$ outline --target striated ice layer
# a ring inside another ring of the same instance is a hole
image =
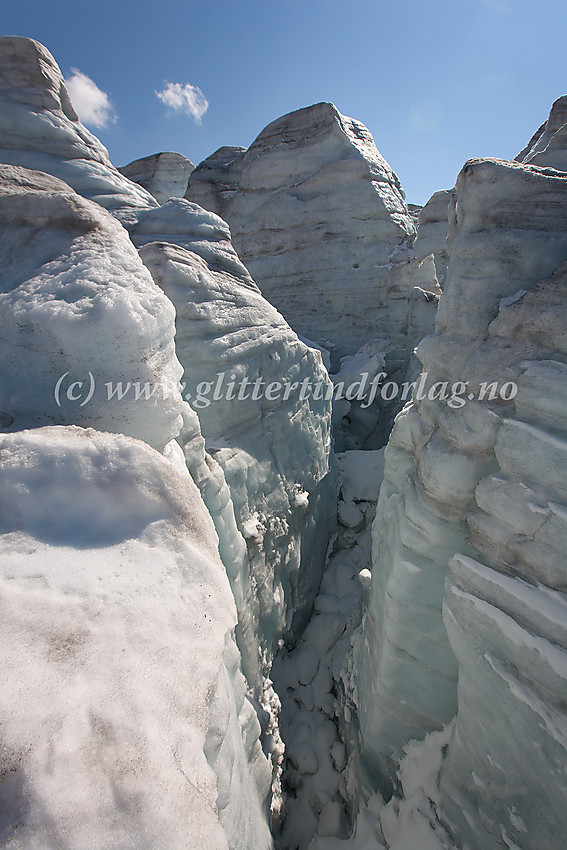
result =
[[[502,416],[494,445],[494,467],[476,486],[473,513],[467,518],[474,558],[457,553],[451,561],[444,610],[444,621],[459,665],[459,706],[455,729],[440,781],[446,817],[462,837],[474,847],[496,846],[497,839],[526,850],[561,847],[566,828],[567,778],[567,608],[565,562],[567,547],[567,405],[564,400],[567,375],[567,342],[563,320],[567,304],[567,268],[566,264],[512,303],[502,303],[483,348],[486,359],[493,358],[495,374],[501,369],[513,375],[518,388],[513,410]]]
[[[374,568],[371,605],[366,624],[366,649],[361,659],[361,687],[360,716],[367,772],[386,789],[404,742],[444,725],[457,710],[457,659],[448,641],[441,615],[449,559],[457,552],[474,556],[467,520],[475,513],[474,490],[494,464],[494,443],[504,415],[514,409],[510,401],[478,402],[481,381],[497,381],[500,385],[519,378],[519,364],[530,354],[523,340],[520,354],[512,349],[507,333],[487,350],[490,323],[501,311],[522,309],[522,298],[502,308],[500,302],[520,290],[531,290],[541,312],[548,297],[539,294],[538,281],[553,270],[567,255],[564,218],[567,184],[562,174],[498,161],[475,160],[468,163],[460,174],[457,189],[456,223],[446,289],[440,304],[436,335],[424,340],[417,351],[427,373],[424,398],[418,399],[399,416],[386,451],[386,468],[374,528]],[[427,389],[439,381],[468,381],[467,391],[474,394],[476,400],[438,401],[427,399]]]
[[[0,699],[1,747],[0,823],[3,843],[14,848],[67,848],[71,850],[166,847],[183,850],[199,845],[219,849],[271,846],[265,813],[266,765],[258,743],[259,724],[245,698],[233,633],[236,614],[225,571],[218,557],[214,529],[198,491],[184,468],[179,468],[139,440],[72,426],[52,426],[0,436],[0,497],[3,507],[0,523],[3,687]],[[232,800],[225,800],[228,781]]]
[[[344,116],[330,103],[319,103],[281,117],[266,127],[248,149],[222,148],[192,171],[186,197],[228,220],[236,248],[266,298],[278,308],[297,333],[332,351],[333,371],[338,368],[340,356],[353,354],[371,338],[389,338],[405,355],[420,337],[413,325],[415,286],[432,293],[439,292],[431,259],[422,270],[409,251],[416,230],[397,177],[376,149],[370,132],[359,122]],[[435,305],[429,311],[428,332],[433,328]]]
[[[234,518],[226,528],[222,518],[217,527],[239,612],[239,636],[250,683],[263,683],[280,639],[288,632],[296,635],[305,621],[320,580],[327,542],[333,527],[335,484],[330,465],[331,386],[319,354],[300,341],[283,318],[260,294],[243,266],[237,266],[222,235],[202,233],[201,240],[185,247],[153,241],[140,248],[140,257],[177,308],[176,352],[184,366],[184,393],[197,411],[207,450],[207,466],[218,465],[222,469]],[[205,217],[224,225],[220,219],[185,201],[184,215],[193,215],[195,237]],[[214,517],[217,509],[209,500],[210,492],[202,491]]]
[[[518,155],[515,159],[520,162],[531,165],[555,168],[567,172],[567,96],[563,95],[554,102],[547,120],[536,132],[527,145]]]
[[[73,107],[61,72],[53,57],[45,47],[33,39],[13,36],[2,36],[0,40],[0,162],[46,172],[63,180],[84,197],[97,202],[113,212],[157,205],[156,201],[148,191],[124,177],[110,162],[107,151],[100,141],[82,125]]]
[[[195,167],[191,161],[181,154],[173,152],[163,152],[138,159],[118,169],[121,174],[145,188],[161,205],[173,197],[184,198],[190,173]]]
[[[424,367],[422,394],[399,415],[386,452],[385,476],[374,525],[372,594],[357,677],[362,751],[361,781],[368,794],[377,789],[388,793],[404,744],[456,719],[440,773],[440,815],[453,834],[474,850],[492,850],[503,846],[560,850],[564,843],[567,790],[565,767],[567,671],[565,645],[565,599],[567,408],[563,402],[567,353],[564,325],[567,246],[567,180],[562,172],[494,160],[473,160],[466,164],[457,181],[447,282],[440,304],[435,335],[424,339],[417,350]],[[438,398],[446,381],[447,398]]]

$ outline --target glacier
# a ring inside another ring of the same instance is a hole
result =
[[[4,661],[0,716],[0,845],[15,848],[226,848],[232,850],[562,850],[567,822],[567,663],[565,553],[567,549],[567,339],[564,325],[567,272],[566,96],[556,100],[547,119],[515,160],[469,159],[451,189],[436,192],[422,209],[406,202],[402,187],[365,126],[325,102],[297,110],[268,124],[249,148],[222,147],[196,167],[177,152],[158,152],[116,169],[103,145],[79,122],[55,58],[33,38],[1,37],[0,44],[0,618]],[[401,396],[378,392],[382,384],[407,387]]]

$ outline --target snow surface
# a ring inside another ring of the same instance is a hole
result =
[[[227,753],[215,773],[205,755],[218,720],[214,712],[235,713],[209,701],[223,671],[237,616],[226,576],[218,556],[214,527],[190,476],[141,441],[70,426],[56,426],[0,436],[1,637],[3,652],[1,703],[3,785],[0,790],[1,829],[5,846],[16,848],[102,850],[109,848],[229,848],[229,838],[218,821],[217,774],[232,769]],[[237,791],[247,796],[246,814],[238,826],[251,840],[239,846],[269,846],[269,838],[250,831],[249,824],[262,805],[252,779]],[[237,713],[235,730],[226,730],[224,737],[242,749]]]

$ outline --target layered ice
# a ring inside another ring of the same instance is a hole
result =
[[[357,678],[362,749],[361,780],[364,788],[388,793],[405,743],[456,719],[441,772],[441,811],[453,834],[475,850],[504,846],[561,848],[563,840],[566,791],[564,742],[565,714],[564,588],[565,414],[562,392],[566,354],[564,334],[567,184],[560,171],[489,160],[472,160],[459,175],[447,281],[438,316],[436,334],[423,340],[417,351],[425,371],[422,394],[399,415],[386,452],[385,478],[374,523],[372,592]],[[459,392],[439,399],[443,383]]]
[[[186,247],[154,241],[141,246],[140,255],[156,281],[177,307],[176,351],[184,367],[184,395],[197,410],[209,457],[223,469],[239,537],[217,525],[222,548],[227,547],[227,565],[239,611],[239,636],[250,681],[260,683],[267,677],[275,649],[284,634],[297,634],[309,611],[320,580],[326,547],[333,525],[335,484],[330,464],[331,385],[319,354],[300,341],[280,314],[262,296],[232,250],[223,221],[184,200],[186,216],[193,216],[194,243],[186,242]],[[235,539],[242,541],[234,550]],[[211,222],[218,228],[211,233]]]
[[[0,162],[46,172],[65,181],[80,194],[116,213],[126,209],[156,206],[157,202],[148,191],[124,177],[111,163],[106,149],[99,140],[82,125],[73,107],[61,72],[54,58],[45,47],[33,39],[14,36],[0,37]]]
[[[3,733],[3,771],[15,777],[5,785],[2,824],[14,847],[191,847],[199,839],[220,848],[270,847],[268,814],[271,768],[262,751],[256,706],[250,701],[235,640],[236,611],[211,519],[186,468],[229,505],[222,469],[207,460],[197,417],[182,396],[179,380],[183,372],[174,352],[174,308],[142,263],[124,228],[106,211],[51,175],[10,166],[0,167],[0,223],[3,233],[2,279],[1,411],[4,447],[1,481],[3,563],[7,593],[17,593],[4,624],[10,668],[7,692],[35,688],[41,696],[37,703],[9,705],[14,718]],[[58,654],[75,669],[74,641],[88,613],[96,635],[85,654],[84,670],[63,687]],[[49,656],[50,636],[62,622],[62,647]],[[39,621],[47,637],[37,653],[33,646],[33,631]],[[76,794],[63,791],[70,773],[76,777]],[[183,432],[185,457],[175,440]]]
[[[413,288],[439,293],[431,257],[419,264],[409,250],[416,228],[398,179],[376,148],[371,135],[363,124],[340,114],[332,104],[322,103],[283,116],[266,127],[248,149],[222,148],[199,165],[191,175],[186,197],[221,215],[230,225],[235,247],[265,296],[280,310],[296,332],[331,350],[334,371],[341,356],[352,355],[371,338],[386,337],[407,354],[422,330],[415,330],[413,313],[424,306],[411,301],[419,295]],[[435,311],[421,295],[429,314],[428,331],[432,329]]]
[[[160,152],[134,161],[118,169],[124,176],[142,186],[161,204],[173,197],[183,198],[186,192],[189,176],[195,167],[189,159],[181,154],[173,152]]]

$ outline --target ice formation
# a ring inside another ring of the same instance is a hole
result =
[[[417,260],[422,262],[428,255],[433,255],[438,283],[443,289],[446,277],[448,261],[446,247],[449,225],[448,218],[450,201],[454,190],[440,190],[433,195],[419,212],[417,234],[414,246],[414,253]]]
[[[45,47],[32,39],[13,36],[0,37],[0,161],[48,173],[63,180],[80,194],[114,212],[137,207],[157,206],[157,202],[149,192],[126,178],[110,163],[107,150],[98,139],[81,124],[73,107],[61,72],[53,57]]]
[[[567,823],[567,617],[565,567],[567,544],[567,341],[564,326],[567,284],[566,97],[556,101],[546,122],[514,161],[470,160],[452,190],[436,192],[422,210],[406,204],[400,185],[364,126],[324,103],[296,111],[268,125],[249,148],[221,148],[194,170],[186,157],[163,152],[114,169],[103,146],[78,121],[55,59],[31,38],[0,38],[0,470],[1,634],[4,656],[1,714],[0,843],[13,848],[214,848],[278,850],[562,850]],[[400,399],[334,398],[340,388],[371,382],[383,372],[389,380],[415,379],[414,398],[393,421]]]
[[[550,167],[567,171],[567,96],[562,96],[555,101],[546,122],[539,128],[522,151],[517,155],[516,160],[523,163],[542,167]]]
[[[467,382],[463,405],[425,398],[413,402],[399,416],[386,451],[386,468],[374,528],[372,597],[365,623],[364,646],[358,668],[359,715],[362,743],[361,784],[387,793],[404,745],[457,717],[441,773],[441,800],[446,821],[463,843],[478,850],[508,842],[508,846],[559,848],[565,825],[565,671],[562,559],[565,488],[565,414],[561,391],[566,355],[561,317],[565,312],[564,262],[567,258],[565,219],[567,184],[564,173],[494,160],[472,160],[459,175],[448,274],[434,336],[424,339],[417,350],[430,386],[438,382]],[[497,383],[497,395],[480,400],[483,384]],[[511,381],[519,387],[515,399],[509,395]]]
[[[373,137],[362,123],[341,115],[331,103],[321,103],[286,115],[267,126],[248,149],[223,147],[191,173],[186,197],[222,216],[230,225],[235,247],[267,299],[276,306],[298,333],[331,350],[333,372],[341,356],[353,354],[371,338],[385,337],[406,354],[421,337],[422,311],[428,313],[428,332],[433,327],[434,311],[422,292],[439,293],[431,257],[418,264],[409,250],[415,233],[415,223],[407,208],[399,180],[374,145]]]
[[[195,166],[189,159],[178,153],[172,152],[163,152],[136,160],[118,169],[127,178],[139,184],[149,191],[154,198],[161,204],[173,197],[185,197],[189,176]]]
[[[3,670],[0,708],[2,731],[2,781],[0,799],[2,845],[17,848],[190,848],[199,844],[224,850],[235,843],[219,822],[219,793],[224,774],[231,772],[231,748],[240,736],[238,713],[245,714],[243,687],[231,687],[233,705],[211,699],[211,693],[233,679],[235,610],[225,572],[218,557],[213,524],[189,475],[139,440],[72,426],[55,426],[1,436],[0,519]],[[253,815],[265,805],[251,771],[242,772],[247,803],[232,821],[244,838],[240,847],[270,846],[264,819]],[[256,734],[256,753],[247,754],[252,762],[262,758]],[[254,727],[248,722],[249,741],[254,741]],[[224,753],[220,749],[219,728],[224,735]]]
[[[99,205],[80,197],[65,183],[44,173],[11,166],[0,166],[0,259],[1,267],[0,304],[2,379],[0,402],[4,427],[14,430],[46,424],[79,424],[139,438],[160,450],[179,433],[183,403],[177,386],[182,373],[174,348],[174,308],[154,283],[121,225]]]

